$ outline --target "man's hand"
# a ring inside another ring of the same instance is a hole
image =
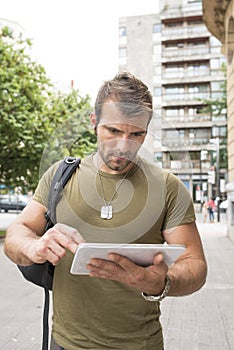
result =
[[[90,272],[90,277],[96,277],[119,281],[119,282],[124,283],[142,292],[149,294],[155,295],[159,295],[164,288],[165,284],[165,280],[168,269],[168,267],[163,260],[163,255],[160,253],[155,255],[154,259],[153,264],[145,268],[137,265],[128,259],[120,255],[111,253],[107,256],[110,261],[99,259],[91,259],[90,263],[87,266],[87,268]]]
[[[77,230],[65,224],[57,223],[56,225],[47,231],[44,235],[37,239],[30,239],[30,240],[25,250],[25,253],[32,262],[38,263],[42,263],[47,260],[51,262],[52,264],[57,265],[61,259],[66,255],[66,249],[70,250],[74,254],[80,242],[85,242],[84,240]]]

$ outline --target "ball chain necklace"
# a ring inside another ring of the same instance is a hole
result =
[[[101,213],[100,217],[103,219],[108,219],[106,220],[112,219],[113,215],[113,209],[112,204],[111,204],[114,198],[122,184],[128,175],[131,169],[132,169],[131,166],[119,183],[116,189],[112,195],[109,201],[106,200],[105,195],[104,188],[101,175],[99,169],[97,173],[98,173],[101,191],[102,197],[104,204],[101,208]]]

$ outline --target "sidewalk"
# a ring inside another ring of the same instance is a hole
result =
[[[167,298],[161,303],[162,313],[161,320],[163,327],[165,342],[165,350],[234,350],[234,245],[226,236],[225,216],[221,216],[221,222],[212,224],[208,223],[201,223],[201,215],[197,213],[198,226],[202,239],[209,268],[207,283],[201,290],[190,296],[178,298]],[[15,265],[4,256],[2,248],[2,242],[0,242],[0,283],[1,287],[0,310],[0,350],[40,350],[42,334],[41,319],[43,303],[43,290],[27,282],[22,278]]]
[[[208,265],[208,275],[207,282],[201,290],[194,294],[186,297],[176,298],[166,298],[161,304],[162,314],[161,321],[163,326],[165,343],[165,350],[230,350],[234,349],[234,253],[234,244],[227,238],[226,233],[225,215],[221,215],[221,222],[217,223],[201,223],[201,214],[197,214],[197,223],[203,243]]]

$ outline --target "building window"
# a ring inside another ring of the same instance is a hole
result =
[[[223,138],[227,136],[227,127],[225,126],[221,127],[213,127],[212,130],[212,137],[219,137]]]
[[[183,26],[183,22],[181,21],[179,22],[170,22],[166,24],[166,27],[179,27]]]
[[[166,93],[167,95],[176,94],[183,94],[184,92],[184,87],[179,85],[180,86],[175,86],[177,85],[173,86],[166,87]]]
[[[126,52],[127,52],[126,48],[119,48],[119,57],[121,58],[126,57]]]
[[[210,68],[213,69],[219,69],[220,67],[220,62],[219,58],[215,59],[211,59],[210,62]]]
[[[208,85],[202,84],[197,84],[195,85],[189,85],[188,90],[188,91],[190,98],[208,98],[210,97],[209,93],[209,89]]]
[[[161,25],[159,22],[158,24],[154,24],[153,27],[153,33],[161,33]]]
[[[183,48],[184,46],[184,42],[177,42],[175,43],[167,43],[165,44],[165,48],[173,48],[171,49]]]
[[[165,115],[166,119],[170,122],[175,121],[182,121],[180,122],[184,121],[184,109],[182,108],[168,108],[166,109],[165,110]]]
[[[209,73],[208,71],[208,67],[206,63],[205,62],[203,63],[194,63],[188,64],[188,76],[199,76],[205,74],[207,71],[207,75]]]
[[[120,27],[119,30],[119,36],[122,37],[127,36],[127,28],[125,27]]]
[[[202,20],[198,19],[196,20],[192,20],[188,21],[188,25],[191,26],[198,25],[202,25],[200,24],[204,25],[204,22]]]
[[[220,47],[221,45],[219,41],[216,37],[212,36],[211,36],[209,40],[210,40],[210,45],[212,46],[216,46]]]
[[[127,60],[127,51],[126,47],[121,47],[123,48],[119,48],[119,64],[122,65],[126,64]]]
[[[205,40],[198,40],[196,41],[192,41],[188,42],[188,47],[192,48],[195,47],[199,46],[200,47],[206,47],[207,45]]]
[[[154,155],[154,161],[159,162],[163,161],[162,160],[162,153],[160,152],[155,152]]]
[[[191,108],[188,108],[188,115],[190,120],[194,119],[192,118],[196,119],[196,117],[201,116],[202,116],[203,110],[204,107],[195,107]]]
[[[183,77],[184,75],[184,68],[182,64],[169,64],[165,66],[165,77],[168,78],[176,78]]]

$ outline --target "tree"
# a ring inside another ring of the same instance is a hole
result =
[[[60,94],[53,98],[50,111],[50,116],[60,116],[59,123],[57,118],[51,134],[46,143],[41,160],[41,165],[40,172],[41,174],[53,163],[66,156],[78,156],[82,158],[96,149],[96,136],[93,131],[89,120],[89,116],[92,110],[89,97],[81,98],[75,89],[69,95]]]
[[[79,155],[83,155],[94,148],[95,138],[92,134],[88,119],[91,108],[89,97],[82,98],[76,89],[67,94],[61,94],[55,90],[43,67],[31,59],[30,54],[32,43],[29,39],[23,39],[21,34],[16,38],[8,27],[3,27],[0,33],[0,58],[1,62],[0,73],[0,107],[1,137],[0,141],[1,153],[1,173],[0,177],[1,183],[12,188],[19,186],[24,190],[34,190],[38,181],[39,169],[45,158],[46,151],[55,152],[48,145],[48,140],[56,140],[55,131],[61,131],[66,121],[66,126],[71,125],[70,131],[76,131],[76,139],[70,144],[61,141],[62,133],[59,134],[59,147],[56,151],[56,157],[61,157],[66,154],[71,154],[74,150],[76,153],[79,145]],[[80,127],[75,129],[75,123],[80,123]],[[48,159],[54,160],[52,156],[46,160],[49,165]]]

